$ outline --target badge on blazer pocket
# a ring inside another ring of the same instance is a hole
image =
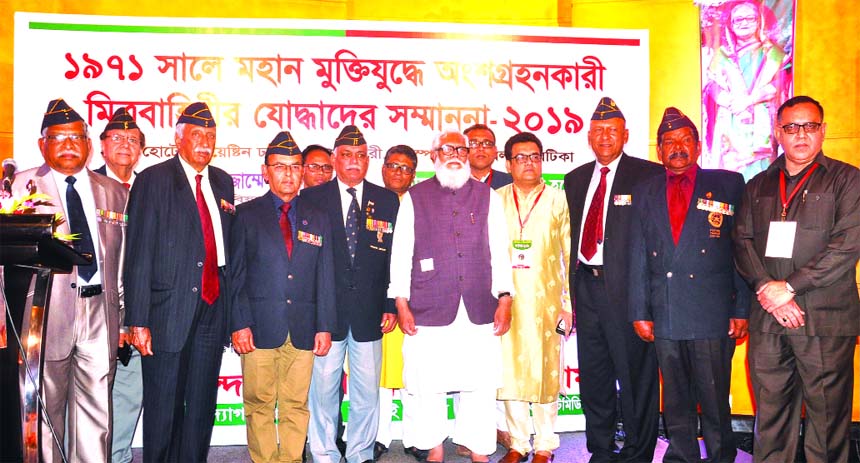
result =
[[[300,230],[297,233],[297,239],[302,242],[315,246],[320,247],[322,246],[322,242],[323,236],[313,234]]]

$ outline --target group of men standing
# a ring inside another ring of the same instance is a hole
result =
[[[61,99],[49,102],[38,143],[46,164],[16,176],[14,191],[38,190],[54,199],[38,211],[65,215],[59,231],[76,235],[74,248],[94,256],[93,263],[54,280],[43,393],[52,428],[43,427],[42,457],[47,461],[129,461],[131,436],[143,405],[143,461],[206,461],[211,436],[222,351],[229,341],[241,356],[249,452],[255,461],[302,461],[306,438],[315,462],[365,463],[380,458],[391,442],[379,386],[402,389],[404,448],[418,459],[442,463],[447,432],[446,394],[459,393],[453,440],[473,462],[486,462],[497,448],[497,400],[511,441],[501,463],[550,462],[560,442],[554,431],[560,385],[561,339],[576,331],[581,394],[590,462],[651,462],[658,437],[660,368],[663,380],[663,418],[670,443],[664,461],[735,461],[728,388],[736,340],[749,336],[750,369],[756,406],[755,461],[794,461],[803,402],[806,406],[805,449],[807,461],[847,461],[854,348],[860,329],[860,306],[853,269],[860,254],[860,170],[823,155],[823,107],[811,97],[790,98],[779,110],[773,131],[785,153],[745,187],[740,174],[697,167],[701,144],[696,126],[677,109],[667,107],[657,133],[658,164],[626,155],[627,120],[613,99],[600,99],[586,135],[596,159],[566,174],[562,193],[542,181],[543,143],[533,133],[517,133],[503,145],[507,173],[491,169],[498,156],[493,130],[483,125],[437,134],[430,152],[436,176],[413,186],[418,160],[412,148],[401,144],[388,150],[381,170],[386,189],[365,180],[370,160],[364,135],[354,126],[346,126],[329,149],[315,144],[301,150],[289,132],[279,132],[267,147],[261,171],[270,191],[235,207],[232,178],[212,165],[217,126],[205,102],[187,105],[174,127],[177,156],[136,173],[134,168],[146,139],[126,109],[117,110],[101,135],[106,177],[86,169],[91,149],[86,122]],[[344,368],[348,368],[349,426],[339,432]],[[619,412],[625,435],[622,449],[615,444]],[[699,425],[707,454],[700,456]]]

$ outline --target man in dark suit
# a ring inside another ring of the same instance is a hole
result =
[[[757,293],[750,315],[749,367],[757,409],[754,442],[756,462],[795,462],[802,408],[805,404],[805,457],[808,462],[846,462],[849,454],[853,378],[856,372],[852,363],[860,325],[860,303],[856,283],[856,265],[860,251],[860,171],[855,167],[825,156],[822,150],[825,134],[824,111],[819,102],[807,96],[796,96],[786,101],[778,110],[774,136],[785,151],[767,169],[752,179],[746,187],[734,231],[735,257],[738,271]]]
[[[18,173],[13,184],[13,194],[18,197],[27,195],[32,184],[38,193],[47,194],[52,200],[36,207],[36,214],[62,214],[64,221],[57,226],[57,233],[78,235],[72,242],[77,251],[93,254],[93,264],[76,266],[71,273],[54,275],[50,299],[50,312],[45,323],[44,375],[41,394],[56,437],[43,419],[41,427],[41,462],[77,461],[105,461],[109,460],[111,443],[110,394],[116,360],[119,327],[122,317],[122,286],[119,281],[124,233],[127,191],[116,182],[86,169],[92,147],[85,121],[60,98],[49,103],[42,122],[42,134],[38,144],[45,162],[42,166]]]
[[[206,462],[214,419],[218,377],[224,345],[226,341],[230,302],[230,278],[224,270],[229,258],[224,243],[229,243],[229,234],[235,210],[232,178],[225,172],[209,165],[214,153],[216,138],[215,121],[205,103],[195,102],[186,107],[177,121],[175,140],[179,156],[143,170],[131,191],[128,208],[129,220],[124,276],[127,310],[126,325],[131,327],[133,344],[141,352],[144,391],[143,456],[146,462],[180,461],[185,462]]]
[[[248,438],[248,449],[253,461],[301,461],[309,418],[307,399],[315,355],[324,357],[331,346],[331,333],[336,325],[332,241],[328,214],[297,195],[303,182],[302,153],[288,132],[280,132],[267,147],[262,173],[271,190],[265,195],[238,206],[230,243],[232,287],[232,306],[231,329],[234,349],[242,356],[243,396]],[[278,410],[276,428],[275,419],[276,405]]]
[[[494,132],[487,126],[483,124],[476,124],[465,129],[463,133],[467,137],[470,150],[469,161],[472,177],[479,181],[486,183],[494,190],[512,183],[512,177],[509,173],[496,170],[492,168],[493,163],[499,156]]]
[[[628,138],[625,118],[613,100],[604,96],[599,103],[591,119],[587,138],[597,160],[579,167],[564,176],[564,185],[571,217],[571,253],[577,252],[579,262],[570,264],[570,285],[574,293],[574,301],[581,397],[586,420],[587,449],[592,453],[591,462],[621,461],[628,462],[651,462],[656,444],[659,414],[657,361],[653,346],[639,339],[628,320],[629,252],[629,224],[633,208],[640,206],[632,192],[634,184],[651,176],[663,173],[664,169],[658,164],[628,156],[622,150]],[[617,454],[615,445],[617,392],[616,381],[620,384],[621,413],[626,436],[623,449]]]
[[[629,315],[635,331],[643,341],[654,343],[663,380],[663,417],[670,443],[663,462],[699,462],[701,458],[696,424],[700,421],[696,406],[701,406],[701,422],[708,462],[733,463],[737,452],[732,435],[729,389],[731,378],[731,363],[736,340],[747,334],[750,290],[734,268],[731,231],[744,187],[743,177],[735,172],[699,169],[696,163],[700,150],[699,134],[693,122],[674,107],[666,109],[657,133],[657,153],[666,169],[666,175],[658,175],[639,183],[632,194],[639,201],[630,223],[630,270]]]
[[[315,358],[309,398],[311,416],[308,433],[311,452],[316,463],[338,463],[342,456],[335,443],[336,425],[340,403],[338,391],[346,355],[349,359],[348,391],[350,404],[345,456],[348,463],[360,463],[373,460],[379,413],[378,407],[381,360],[381,336],[396,327],[396,312],[393,301],[386,296],[389,280],[388,266],[395,220],[399,205],[397,194],[364,180],[369,164],[366,141],[357,127],[351,125],[344,128],[335,141],[332,159],[337,177],[325,184],[302,190],[301,197],[329,213],[334,250],[337,325],[332,334],[332,346],[328,356]]]
[[[130,345],[131,337],[127,326],[120,327],[119,352],[112,392],[112,463],[128,463],[132,461],[132,453],[131,446],[142,408],[143,391],[140,353]],[[145,143],[145,138],[135,121],[124,106],[116,110],[100,135],[102,155],[106,164],[94,170],[119,182],[129,190],[134,182],[136,175],[134,171]]]

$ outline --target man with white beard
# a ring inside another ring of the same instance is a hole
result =
[[[472,462],[486,462],[496,448],[495,395],[501,384],[501,347],[500,338],[510,327],[513,284],[509,254],[507,228],[501,199],[490,187],[471,178],[467,162],[469,151],[465,137],[458,132],[446,131],[436,137],[431,151],[436,173],[434,177],[413,187],[402,197],[392,246],[389,297],[395,298],[399,323],[406,336],[403,345],[404,370],[403,375],[409,406],[404,408],[403,431],[405,441],[412,442],[418,450],[429,450],[427,462],[444,462],[443,443],[448,434],[446,396],[448,392],[461,392],[453,441],[472,450]]]

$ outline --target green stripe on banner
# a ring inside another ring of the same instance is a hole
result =
[[[559,409],[558,414],[559,416],[580,415],[584,414],[579,394],[574,394],[572,395],[559,395],[558,404]]]
[[[559,189],[563,189],[563,179],[566,174],[562,173],[558,174],[552,173],[546,173],[542,175],[545,182],[551,187]],[[432,171],[416,171],[416,181],[419,182],[430,178],[436,174]]]
[[[245,426],[244,412],[243,403],[231,403],[229,404],[216,404],[215,420],[214,425],[217,426]]]
[[[106,24],[82,24],[38,22],[30,22],[29,27],[33,30],[43,30],[89,32],[132,33],[184,34],[236,35],[299,36],[312,36],[345,37],[346,33],[342,30],[304,29],[267,28],[193,27],[171,26],[110,25]]]

